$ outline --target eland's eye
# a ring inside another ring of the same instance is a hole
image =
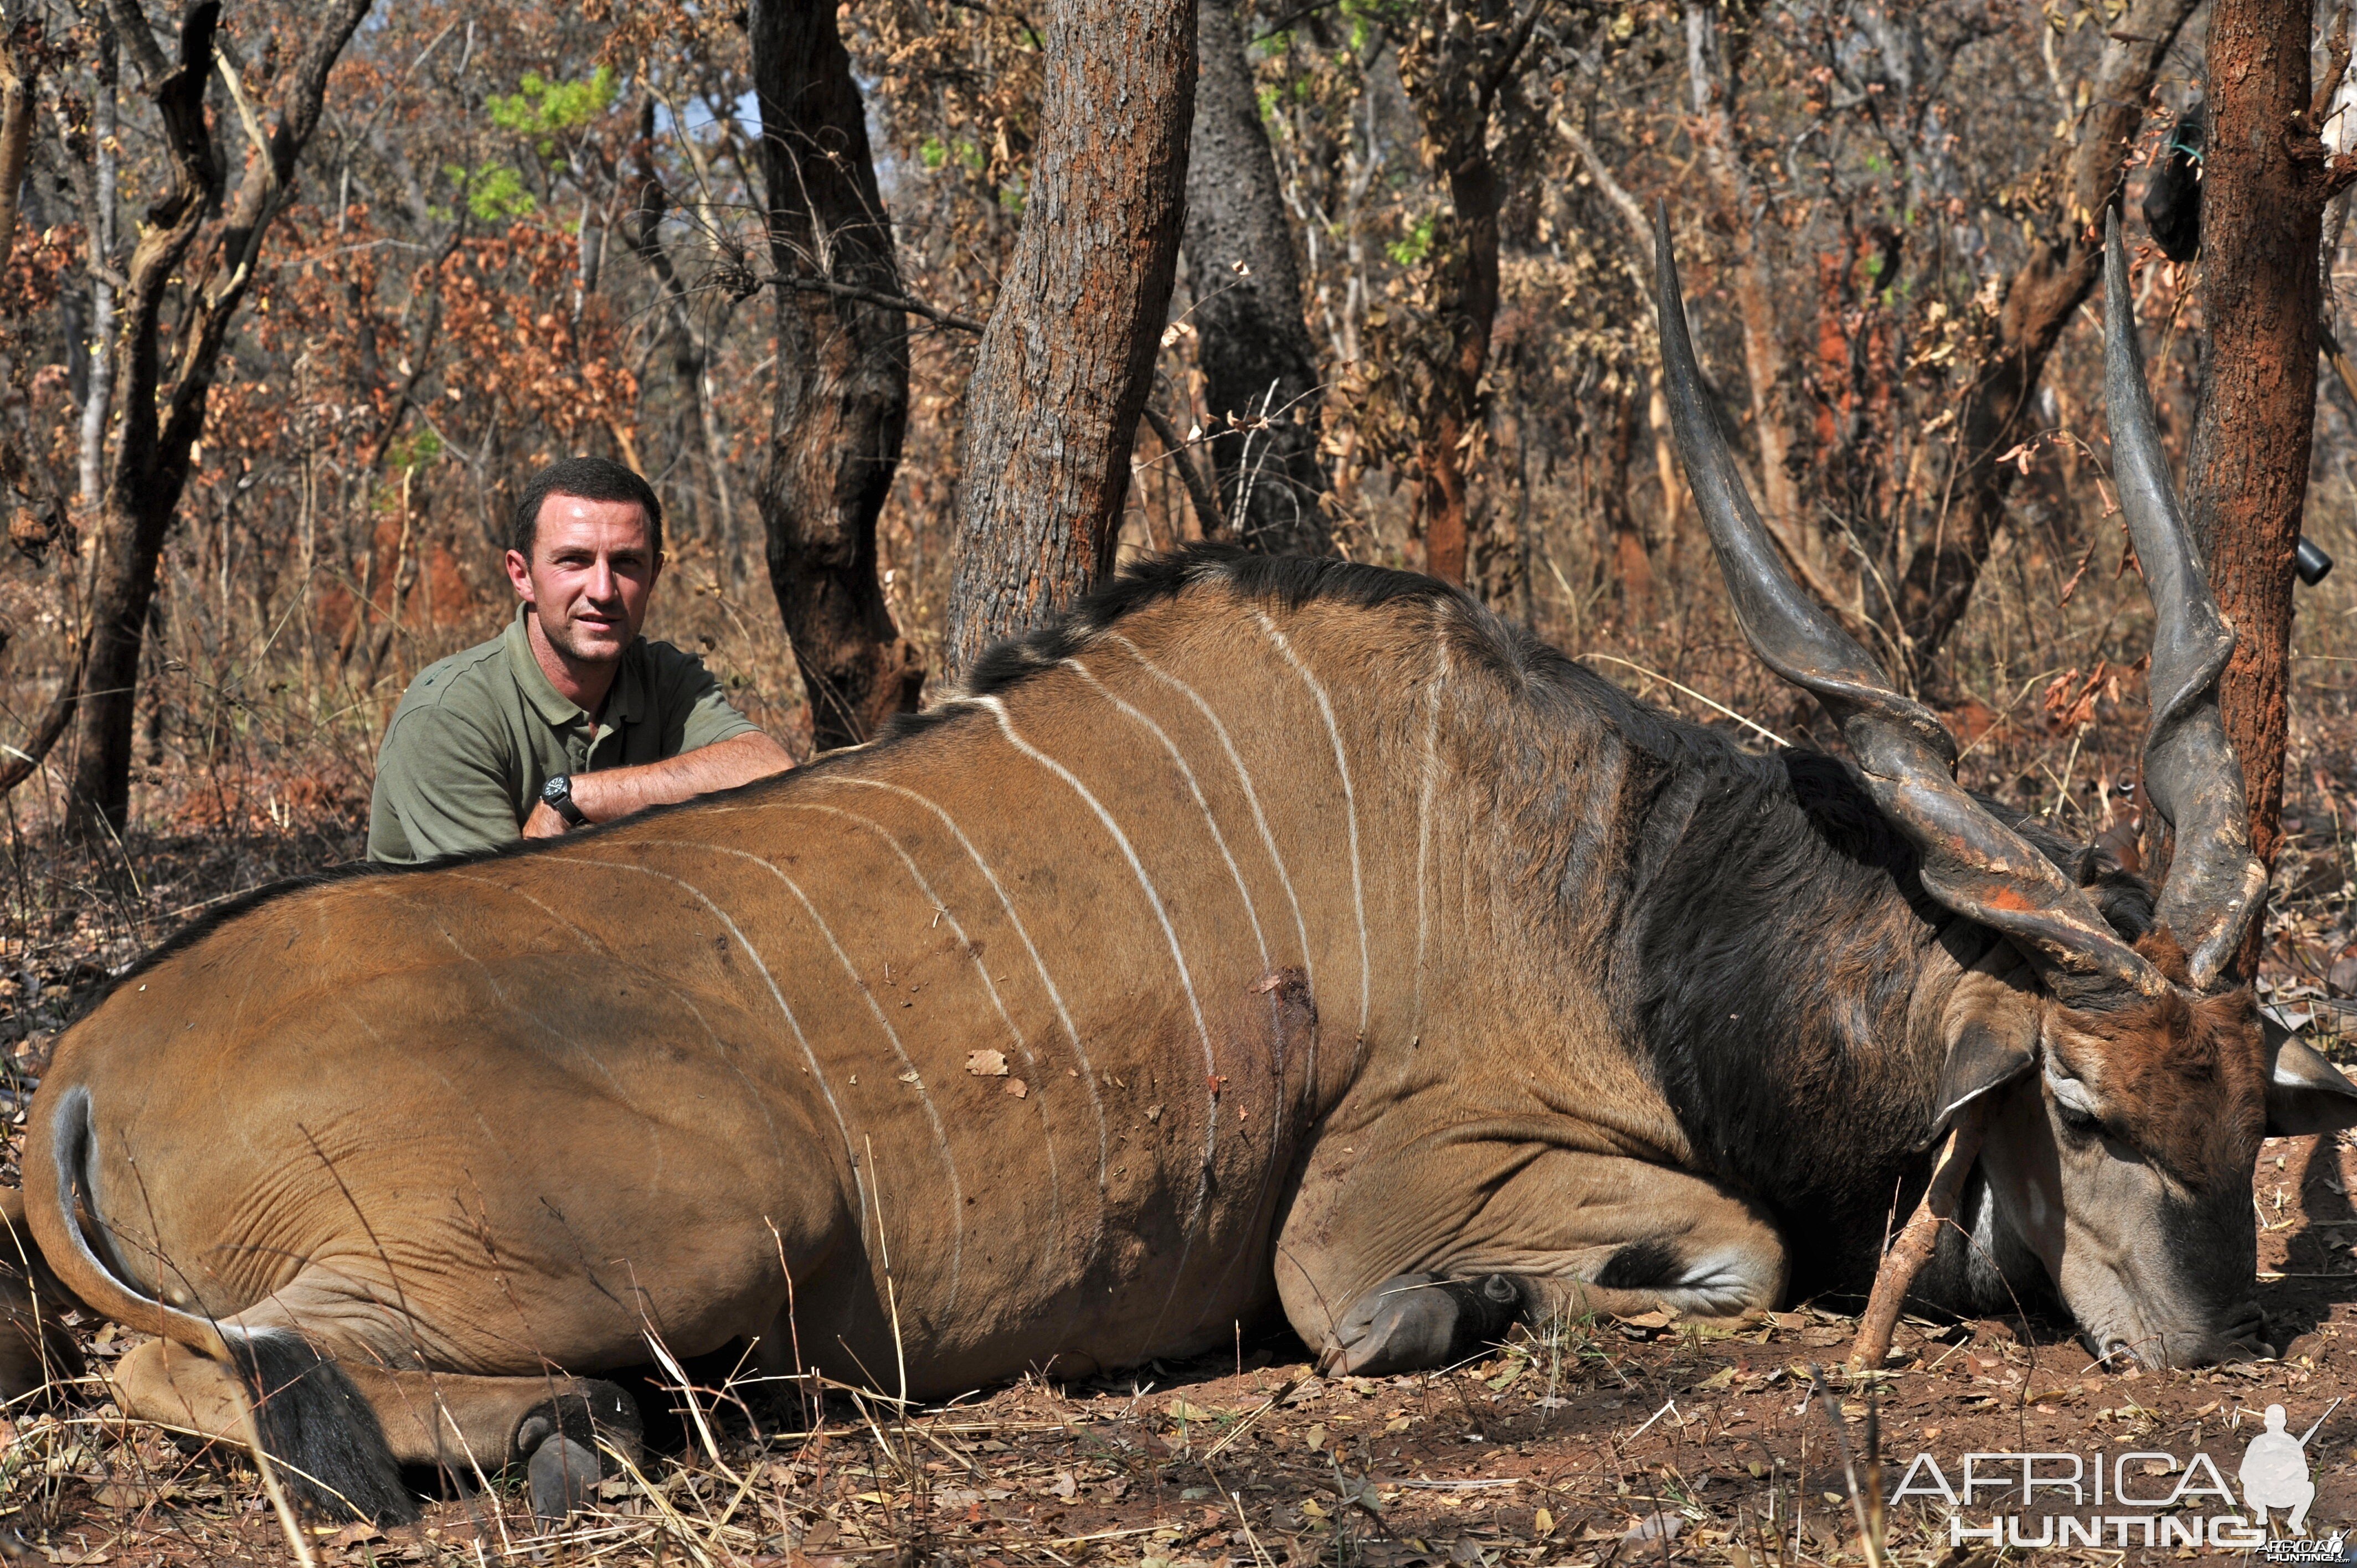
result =
[[[2077,1079],[2054,1076],[2046,1080],[2055,1095],[2055,1113],[2072,1132],[2093,1132],[2103,1123],[2103,1118],[2095,1114],[2095,1099]]]
[[[2076,1133],[2092,1133],[2100,1127],[2101,1120],[2089,1091],[2082,1081],[2075,1078],[2050,1075],[2049,1081],[2058,1114],[2065,1127]]]

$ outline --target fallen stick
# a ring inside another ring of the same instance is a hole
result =
[[[1853,1370],[1879,1369],[1890,1348],[1894,1331],[1909,1290],[1933,1251],[1942,1225],[1953,1219],[1961,1187],[1978,1155],[1985,1131],[1986,1107],[1975,1101],[1960,1113],[1935,1163],[1930,1183],[1912,1214],[1882,1258],[1847,1363]]]

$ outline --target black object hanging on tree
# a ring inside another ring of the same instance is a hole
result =
[[[2201,167],[2206,134],[2205,105],[2198,102],[2180,113],[2170,132],[2167,156],[2150,178],[2141,208],[2148,230],[2169,261],[2181,263],[2192,260],[2199,248],[2201,226]]]
[[[2295,569],[2301,582],[2312,588],[2321,583],[2333,568],[2334,560],[2329,553],[2303,535],[2298,541],[2295,555]]]

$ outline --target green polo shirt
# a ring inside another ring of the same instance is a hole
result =
[[[601,716],[594,718],[555,690],[533,656],[522,607],[501,636],[432,664],[411,683],[394,714],[379,754],[367,846],[370,859],[403,865],[514,843],[549,777],[652,763],[758,730],[730,704],[701,660],[668,644],[638,638],[627,650]]]

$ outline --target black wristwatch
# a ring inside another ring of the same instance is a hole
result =
[[[541,789],[541,800],[565,822],[569,828],[579,828],[589,825],[589,820],[573,799],[571,775],[560,774],[547,779]]]

